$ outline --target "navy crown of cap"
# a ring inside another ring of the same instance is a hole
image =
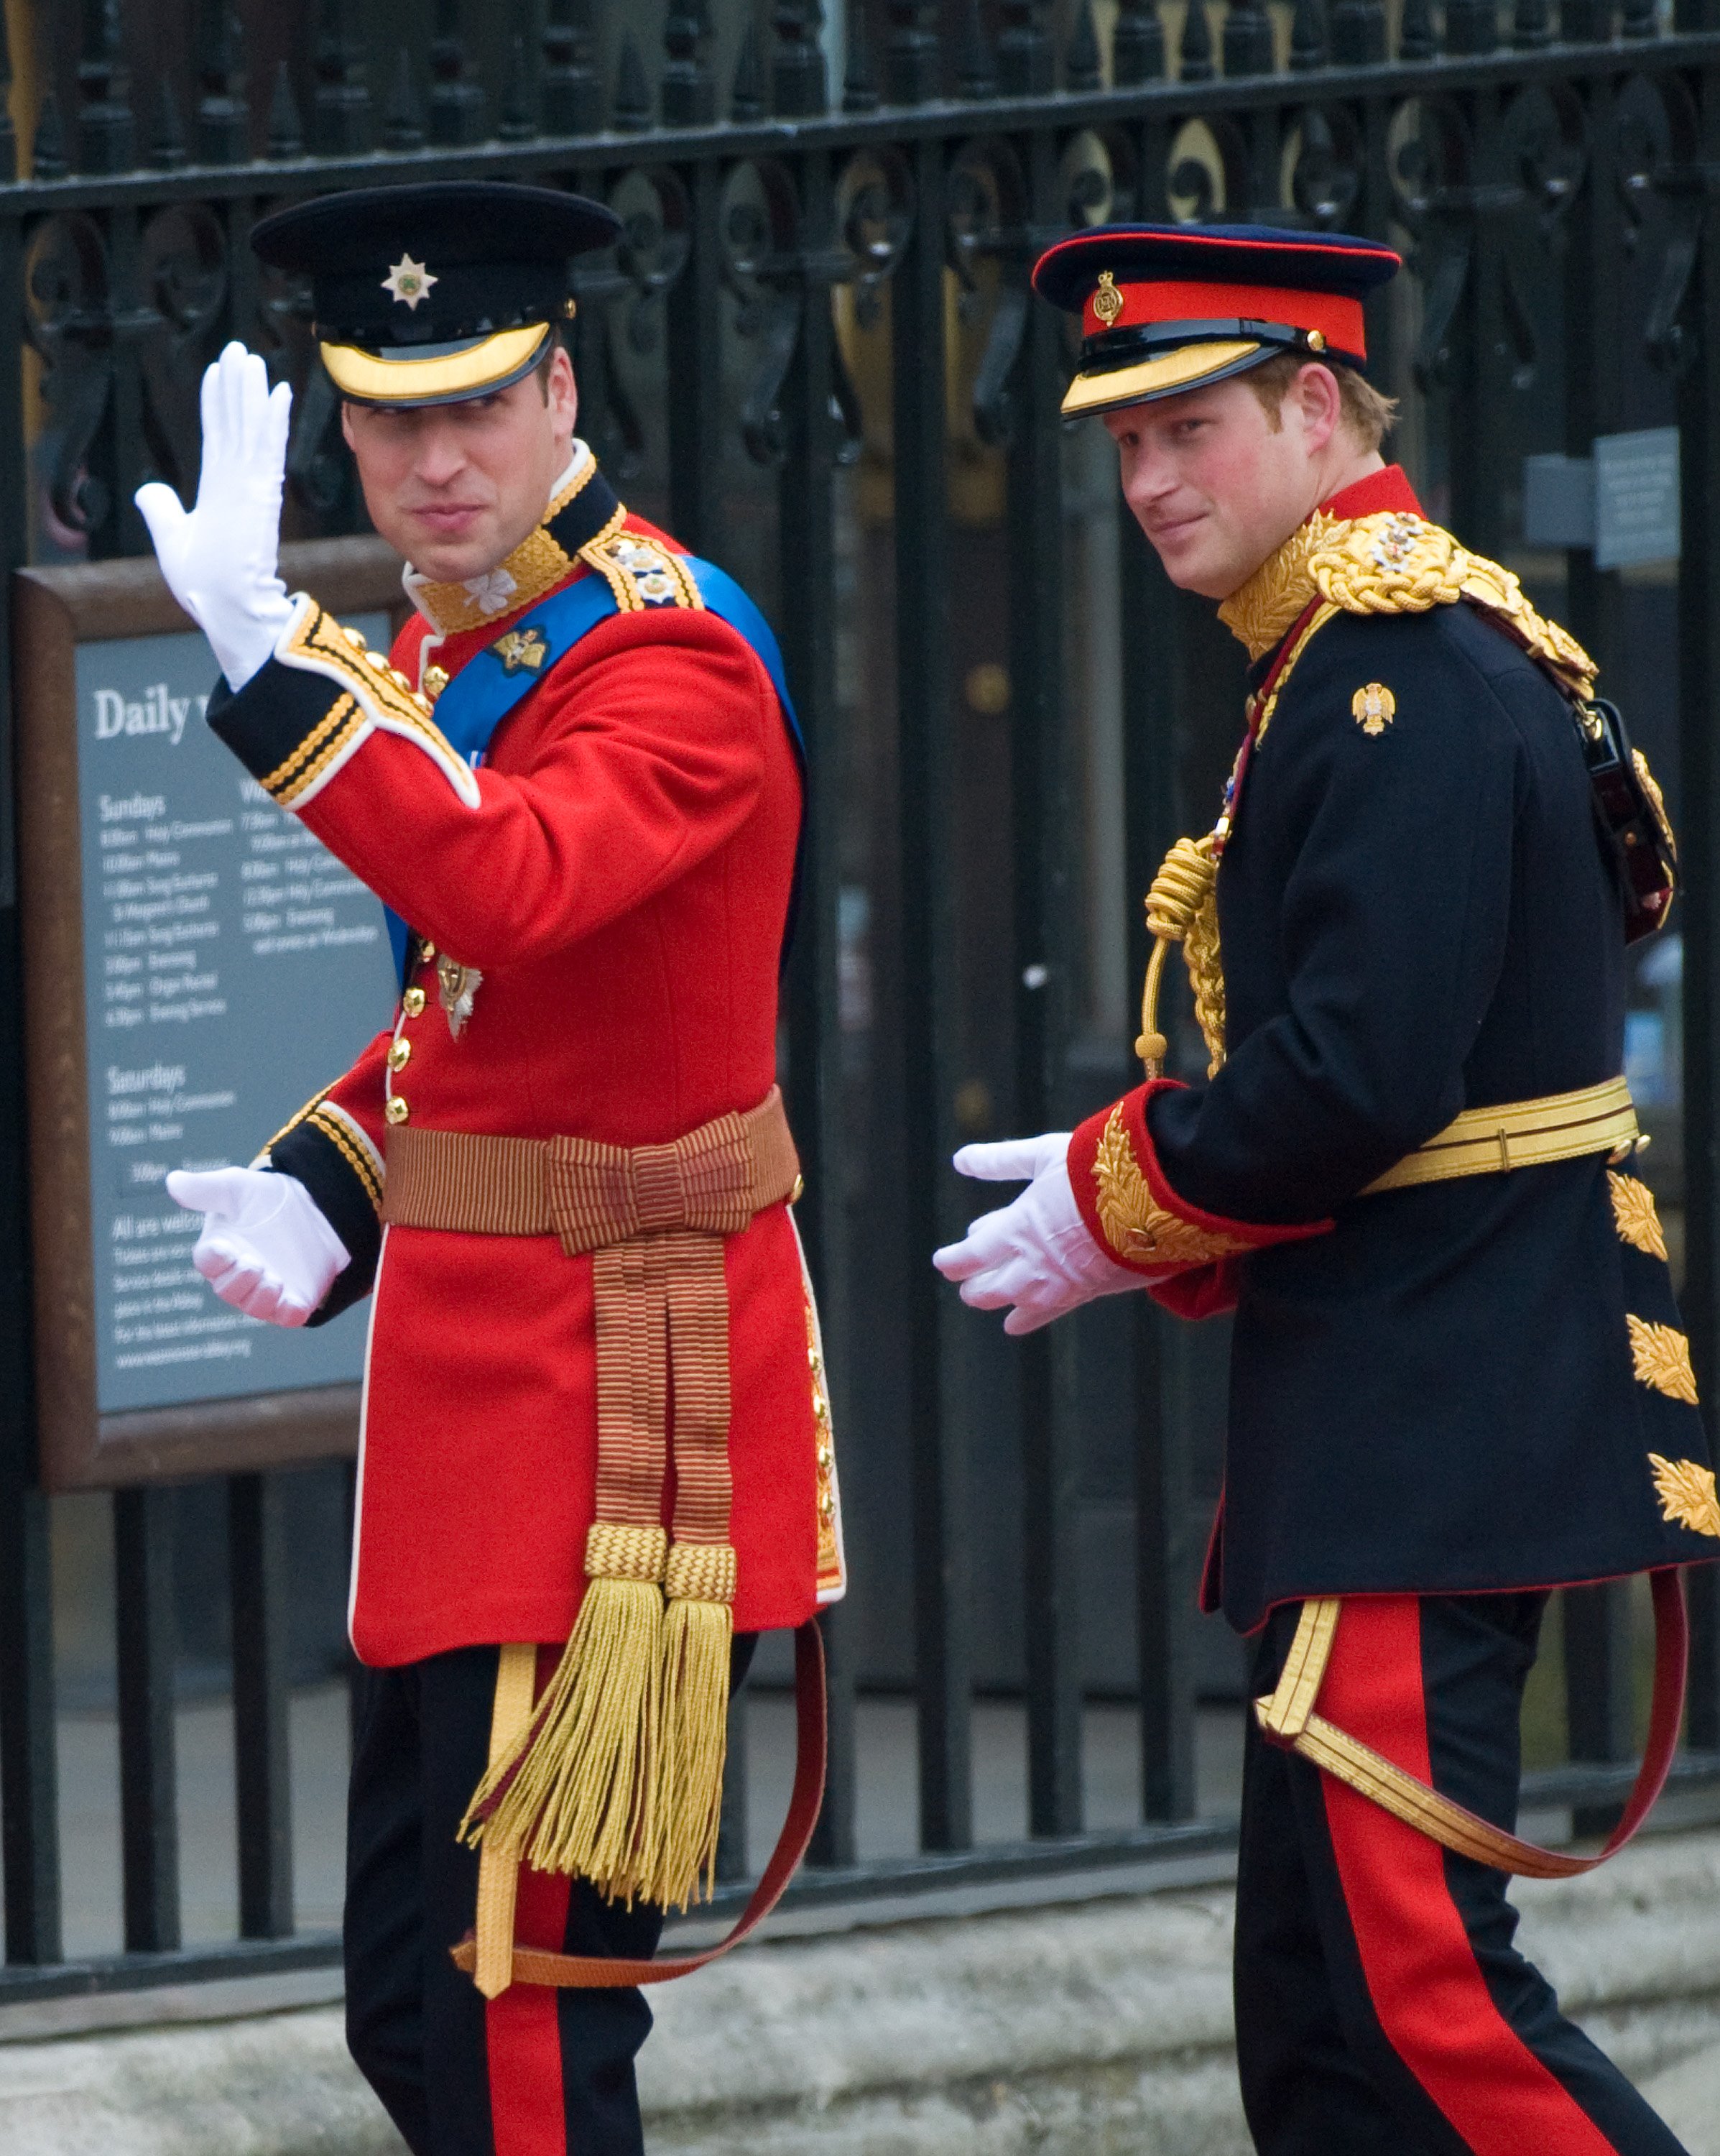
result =
[[[569,258],[614,243],[622,223],[604,204],[562,191],[503,181],[431,182],[342,192],[295,204],[259,222],[250,236],[254,251],[270,266],[311,277],[316,331],[324,341],[384,346],[453,341],[557,317],[567,295]],[[388,283],[395,264],[404,257],[427,274],[401,292]]]
[[[1402,259],[1390,246],[1365,238],[1327,232],[1317,233],[1252,224],[1117,224],[1080,231],[1053,244],[1036,264],[1032,283],[1041,296],[1067,311],[1080,312],[1100,273],[1108,270],[1118,283],[1181,280],[1255,285],[1334,293],[1359,299],[1396,275]]]

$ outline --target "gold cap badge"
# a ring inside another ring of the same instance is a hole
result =
[[[413,259],[408,252],[403,252],[401,260],[390,267],[388,275],[381,281],[383,289],[388,290],[396,300],[402,302],[413,311],[439,279],[429,273],[426,265]]]
[[[1112,271],[1101,271],[1093,304],[1094,314],[1103,327],[1109,330],[1122,313],[1124,303],[1122,295],[1116,287]]]
[[[1376,737],[1384,732],[1395,719],[1396,703],[1394,693],[1384,685],[1376,682],[1369,684],[1355,691],[1352,700],[1352,713],[1366,734]]]

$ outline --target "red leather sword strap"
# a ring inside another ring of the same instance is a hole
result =
[[[786,1818],[775,1849],[741,1916],[719,1943],[694,1954],[648,1959],[575,1956],[514,1946],[511,1975],[514,1983],[562,1988],[612,1988],[655,1984],[689,1974],[724,1955],[747,1938],[774,1908],[805,1856],[820,1813],[827,1769],[827,1724],[824,1655],[817,1621],[812,1619],[795,1633],[796,1729],[796,1772]],[[450,1951],[456,1966],[469,1975],[476,1966],[476,1935],[470,1933]]]

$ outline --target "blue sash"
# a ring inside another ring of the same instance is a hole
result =
[[[510,670],[496,644],[475,654],[444,688],[434,708],[435,723],[458,754],[474,768],[480,764],[498,724],[591,629],[618,610],[607,578],[589,574],[549,595],[502,640],[514,654],[529,648],[535,663],[516,659]],[[695,557],[682,557],[709,610],[737,632],[757,655],[772,682],[797,759],[804,773],[806,753],[775,635],[759,608],[738,583],[718,567]],[[402,917],[385,907],[390,942],[401,986],[405,986],[411,930]]]

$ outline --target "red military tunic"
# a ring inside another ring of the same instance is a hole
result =
[[[683,603],[641,605],[628,590],[651,591],[622,533],[672,558],[675,543],[623,511],[584,452],[539,528],[491,578],[449,588],[407,578],[421,610],[397,641],[391,680],[307,601],[270,664],[211,719],[262,784],[417,932],[408,983],[393,1029],[270,1144],[269,1163],[302,1179],[355,1255],[321,1315],[331,1315],[371,1286],[351,1621],[360,1659],[389,1666],[472,1644],[566,1639],[584,1590],[583,1553],[594,1510],[597,1422],[591,1259],[564,1255],[559,1240],[378,1226],[390,1123],[541,1139],[567,1134],[626,1147],[661,1143],[762,1101],[774,1081],[779,963],[802,808],[797,764],[770,679],[747,643],[715,615]],[[776,1204],[727,1243],[737,1630],[795,1626],[843,1590],[839,1521],[811,1296],[788,1206]],[[632,607],[593,628],[499,723],[482,767],[471,773],[434,729],[427,700],[558,584],[601,572]],[[446,1012],[435,957],[478,970],[468,1016]]]

